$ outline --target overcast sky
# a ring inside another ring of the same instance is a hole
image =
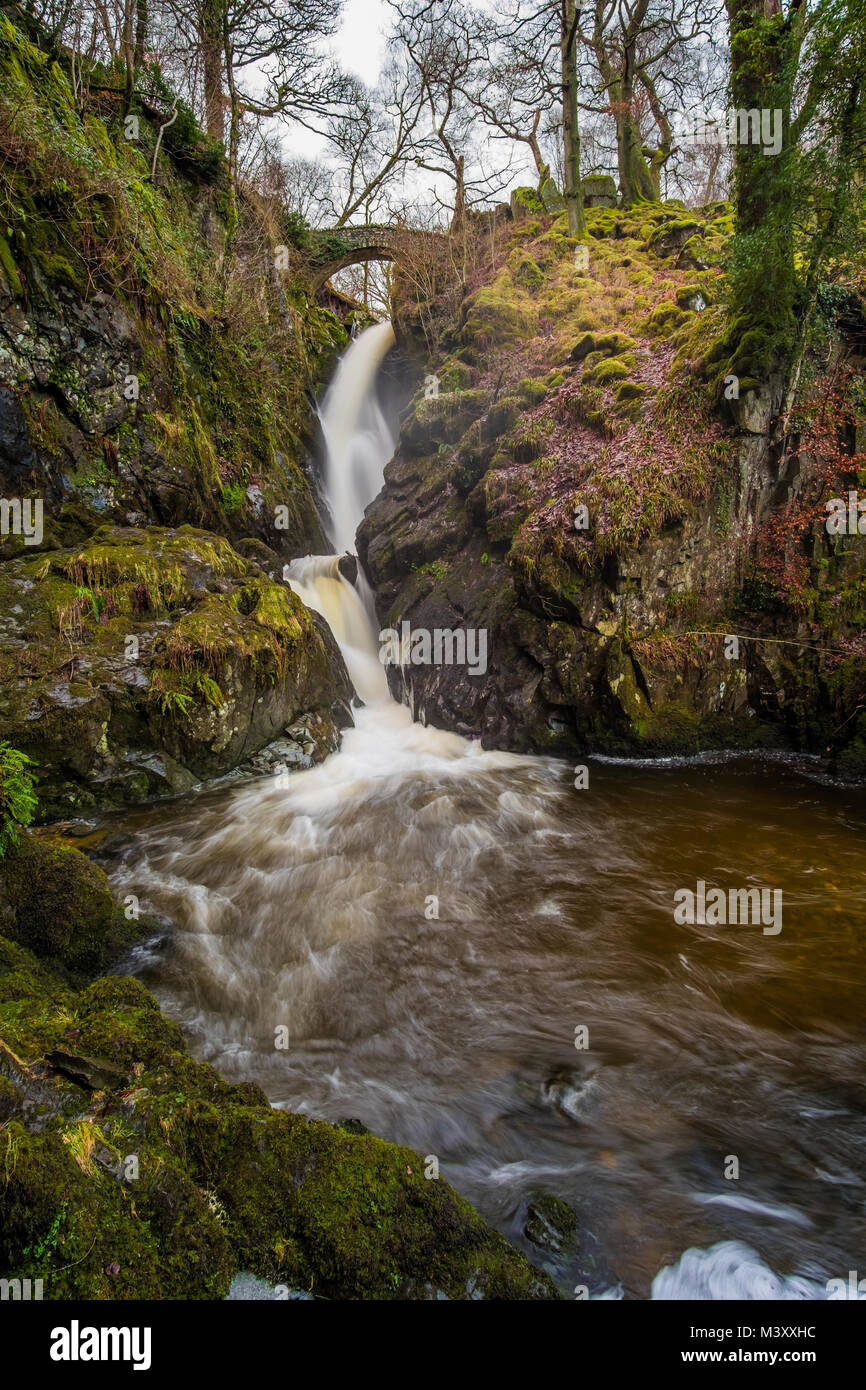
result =
[[[346,0],[340,28],[331,45],[340,66],[362,80],[367,86],[374,87],[380,74],[385,56],[385,31],[389,17],[386,0]],[[286,153],[313,158],[325,151],[326,142],[304,127],[293,124],[284,141]]]
[[[339,33],[336,37],[335,48],[341,65],[359,77],[369,86],[374,85],[381,69],[384,56],[385,42],[383,32],[387,23],[387,7],[384,0],[347,0]]]

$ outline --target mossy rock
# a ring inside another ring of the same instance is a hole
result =
[[[688,320],[688,314],[677,305],[668,301],[664,301],[655,307],[643,322],[640,329],[649,336],[656,337],[668,337]]]
[[[17,297],[23,295],[23,284],[15,261],[8,243],[4,237],[0,236],[0,270],[13,295]]]
[[[402,429],[402,442],[413,453],[425,454],[440,444],[454,443],[459,440],[471,423],[485,413],[490,403],[492,393],[481,390],[458,390],[418,400]]]
[[[555,181],[552,177],[548,177],[541,184],[539,190],[539,196],[546,213],[557,216],[566,209],[566,202]]]
[[[517,393],[522,403],[529,407],[533,407],[539,404],[547,395],[548,385],[543,381],[524,377],[518,384]]]
[[[647,246],[656,256],[665,257],[681,250],[687,242],[702,230],[702,224],[692,218],[672,218],[657,226],[650,234],[647,240]]]
[[[439,372],[440,390],[449,393],[461,391],[471,388],[472,382],[472,372],[466,364],[455,359],[447,363]]]
[[[618,402],[640,401],[646,395],[646,388],[641,384],[629,381],[624,381],[618,387],[615,394]]]
[[[676,295],[676,303],[683,310],[694,312],[702,312],[710,302],[708,293],[704,286],[696,284],[689,284],[677,288]]]
[[[539,289],[544,282],[544,273],[534,259],[527,255],[522,255],[512,271],[514,283],[531,293]]]
[[[570,1254],[576,1244],[576,1218],[573,1211],[564,1200],[552,1194],[544,1194],[533,1199],[528,1208],[524,1234],[536,1246],[557,1255]]]
[[[570,360],[574,362],[581,362],[595,350],[595,334],[591,332],[585,332],[575,345],[570,354]]]
[[[507,345],[525,341],[533,336],[536,328],[535,313],[521,297],[507,271],[503,271],[492,285],[483,287],[472,295],[464,305],[466,317],[461,333],[464,342],[491,347]]]
[[[513,190],[510,196],[510,204],[513,221],[518,222],[524,221],[531,216],[536,216],[545,212],[544,204],[536,189],[524,185]]]
[[[5,926],[6,933],[39,956],[58,959],[73,972],[86,973],[97,969],[115,938],[124,916],[112,897],[104,873],[83,854],[67,845],[44,843],[31,835],[24,835],[19,845],[0,862],[0,877],[13,917]]]
[[[579,361],[589,358],[591,354],[597,353],[601,356],[614,356],[625,353],[637,346],[636,340],[627,334],[617,331],[605,333],[585,333],[572,350],[570,356],[572,361]]]
[[[7,1084],[0,1095],[4,1119],[0,1129],[0,1265],[5,1275],[45,1277],[47,1299],[222,1298],[238,1268],[333,1299],[556,1299],[553,1283],[487,1225],[442,1177],[428,1177],[422,1155],[367,1134],[357,1135],[321,1121],[272,1109],[257,1085],[227,1085],[211,1068],[188,1058],[180,1030],[162,1016],[155,1000],[137,979],[107,977],[78,992],[47,983],[43,968],[28,951],[0,937],[0,1050]],[[98,1081],[107,1082],[93,1104]]]
[[[618,192],[615,180],[609,175],[587,175],[581,181],[581,189],[585,208],[615,208],[618,200]]]
[[[483,432],[486,440],[494,440],[508,432],[518,420],[522,412],[521,408],[525,403],[523,394],[504,396],[492,404],[483,422]]]
[[[584,373],[584,382],[603,387],[628,377],[628,368],[626,364],[617,358],[607,358],[597,364],[588,372]]]

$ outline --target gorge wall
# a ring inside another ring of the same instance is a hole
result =
[[[376,589],[382,626],[488,629],[487,673],[471,675],[466,665],[412,665],[391,669],[392,681],[422,719],[480,737],[486,745],[555,753],[678,754],[719,746],[807,749],[832,754],[838,767],[858,776],[864,769],[863,548],[860,536],[828,537],[823,500],[855,485],[864,461],[864,351],[862,303],[842,298],[849,335],[829,311],[820,360],[806,364],[797,448],[783,454],[776,439],[785,383],[733,377],[708,365],[725,321],[722,267],[732,221],[725,203],[690,212],[679,204],[588,211],[589,245],[568,238],[565,221],[516,202],[518,221],[499,222],[499,240],[430,344],[436,304],[418,304],[413,285],[406,285],[396,318],[404,341],[424,358],[383,493],[367,512],[358,547]]]

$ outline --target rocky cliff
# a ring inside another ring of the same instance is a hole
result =
[[[358,546],[376,590],[382,626],[488,630],[487,673],[471,674],[467,665],[406,664],[390,670],[394,689],[423,719],[481,737],[486,745],[558,753],[690,753],[706,747],[788,747],[828,752],[852,775],[866,771],[862,537],[826,534],[824,500],[856,484],[866,461],[863,286],[842,274],[825,307],[820,348],[805,366],[794,420],[797,447],[781,450],[776,435],[783,399],[782,380],[736,379],[714,360],[725,325],[723,267],[732,220],[724,203],[691,212],[677,204],[588,211],[589,241],[570,239],[563,216],[542,216],[513,200],[517,220],[498,220],[495,250],[484,253],[455,314],[449,309],[430,348],[436,303],[420,303],[411,282],[404,283],[398,318],[405,348],[426,355],[382,494],[367,511]]]
[[[85,102],[73,79],[70,55],[56,52],[42,34],[29,37],[4,16],[0,20],[0,493],[5,501],[0,540],[0,735],[35,759],[42,819],[174,792],[239,765],[306,715],[317,757],[329,752],[347,718],[348,680],[331,635],[282,584],[282,563],[296,555],[325,549],[312,492],[310,395],[327,379],[348,332],[309,292],[303,257],[275,209],[250,193],[240,199],[238,226],[232,228],[224,158],[186,111],[159,135],[162,120],[146,106],[130,121],[123,120],[116,91],[95,85]]]

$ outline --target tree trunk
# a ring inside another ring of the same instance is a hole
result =
[[[734,276],[732,313],[746,313],[750,318],[781,326],[792,316],[796,281],[794,261],[791,149],[789,140],[792,94],[796,73],[799,38],[794,38],[791,21],[796,21],[796,8],[783,20],[776,0],[727,0],[731,41],[731,94],[733,110],[781,111],[782,148],[778,154],[765,154],[761,143],[735,143],[734,150],[735,231],[743,253],[744,272]]]
[[[134,36],[133,26],[134,0],[125,0],[123,14],[121,47],[125,70],[124,115],[129,115],[133,102],[135,77],[134,56]]]
[[[537,137],[537,133],[541,116],[541,110],[537,109],[534,114],[533,125],[529,135],[526,140],[532,154],[538,176],[539,190],[551,175],[549,165],[545,163]]]
[[[143,65],[146,46],[148,22],[148,0],[136,0],[136,24],[135,33],[134,64],[136,69],[140,69]]]
[[[580,182],[580,141],[578,115],[577,34],[578,14],[574,0],[561,0],[561,59],[563,126],[564,194],[567,208],[570,235],[582,237],[587,233]]]
[[[223,7],[219,0],[203,0],[198,13],[199,39],[202,54],[206,127],[208,135],[223,143],[225,138],[225,107],[223,91],[223,70],[224,40]]]
[[[639,127],[635,115],[634,91],[631,73],[634,54],[625,48],[623,77],[615,83],[610,95],[611,103],[614,107],[616,124],[618,161],[622,202],[623,208],[628,208],[640,201],[657,201],[659,189],[653,180],[650,169],[644,157]]]
[[[461,155],[455,159],[455,199],[454,210],[450,228],[450,235],[455,236],[462,234],[465,223],[466,200],[465,185],[465,157]]]
[[[230,114],[228,153],[228,176],[229,190],[226,223],[226,242],[223,266],[223,286],[227,283],[233,262],[238,223],[237,178],[237,162],[240,132],[241,105],[234,78],[233,48],[229,29],[227,12],[224,7],[222,14],[222,50],[228,87]]]

